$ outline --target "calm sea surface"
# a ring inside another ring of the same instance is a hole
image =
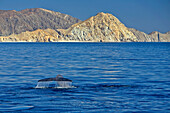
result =
[[[37,113],[76,112],[81,112],[98,113],[102,112],[109,113],[129,113],[133,112],[152,113],[166,113],[170,112],[170,43],[0,43],[0,112],[28,112]],[[44,89],[36,89],[37,81],[40,79],[54,77],[58,74],[60,74],[67,78],[73,80],[73,85],[78,88],[62,89],[56,89],[52,88]]]

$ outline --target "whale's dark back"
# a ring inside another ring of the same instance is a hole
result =
[[[58,75],[54,78],[49,78],[38,80],[38,82],[49,81],[68,81],[72,82],[72,80],[65,78],[64,78],[60,75]]]

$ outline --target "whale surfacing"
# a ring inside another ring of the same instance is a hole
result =
[[[59,88],[71,88],[72,86],[72,80],[65,78],[61,75],[58,75],[54,78],[47,78],[39,80],[38,81],[36,88],[54,88],[52,87]]]

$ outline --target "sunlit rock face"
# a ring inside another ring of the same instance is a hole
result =
[[[49,29],[44,30],[40,29],[33,31],[32,32],[28,31],[20,33],[21,34],[13,34],[9,36],[4,37],[6,36],[4,36],[0,37],[0,41],[3,42],[57,42],[58,40],[58,34],[55,30]]]
[[[63,38],[64,36],[65,40],[78,41],[85,41],[102,42],[136,42],[137,40],[136,36],[130,31],[129,31],[127,27],[123,24],[114,16],[110,14],[101,12],[102,13],[98,13],[97,15],[90,18],[84,21],[73,25],[69,28],[65,30],[61,29],[58,30],[62,36]]]

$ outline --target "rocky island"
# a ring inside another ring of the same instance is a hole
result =
[[[129,28],[119,21],[116,17],[111,14],[102,12],[97,14],[96,16],[93,16],[88,19],[84,21],[82,21],[78,19],[68,15],[40,8],[36,8],[32,9],[27,9],[20,11],[11,10],[7,11],[3,10],[0,10],[0,42],[170,42],[170,32],[163,34],[159,32],[155,31],[149,34],[139,31],[133,28]]]

